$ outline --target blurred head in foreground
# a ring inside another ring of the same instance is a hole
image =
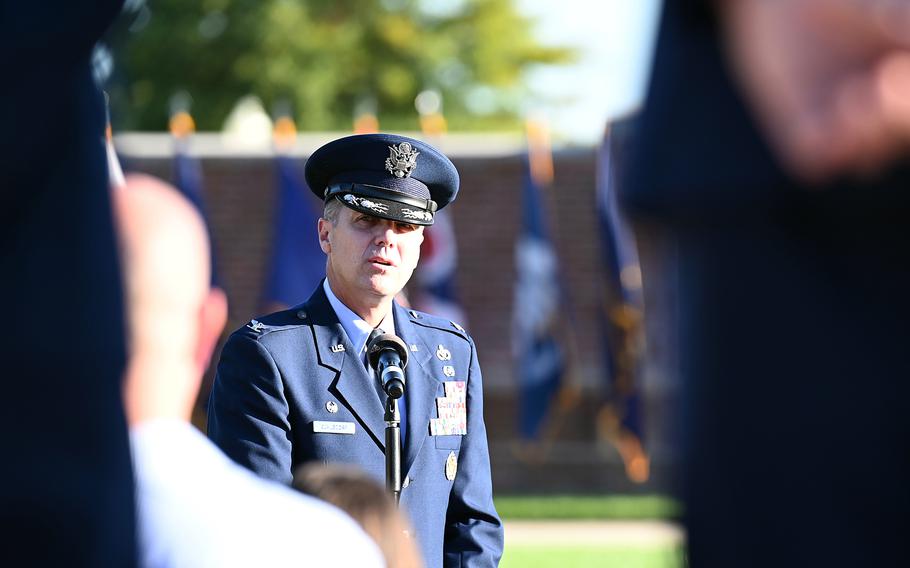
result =
[[[202,376],[227,318],[227,302],[224,291],[210,287],[208,242],[203,221],[192,205],[171,187],[149,176],[131,175],[126,180],[127,189],[112,192],[123,248],[127,313],[129,324],[129,361],[124,388],[127,418],[131,426],[155,418],[173,418],[189,420]]]
[[[148,176],[130,176],[123,187],[112,194],[120,227],[127,300],[129,357],[124,392],[136,484],[138,537],[141,566],[197,567],[210,566],[228,567],[309,565],[380,566],[383,562],[375,543],[346,515],[323,502],[300,495],[285,486],[262,479],[230,460],[189,423],[200,381],[226,319],[227,302],[223,291],[210,288],[209,247],[203,220],[194,207],[175,188]]]
[[[356,467],[333,464],[310,463],[302,466],[295,472],[293,487],[304,493],[321,499],[340,508],[354,518],[380,547],[389,568],[419,568],[423,566],[415,541],[411,536],[410,524],[389,493],[370,476]]]

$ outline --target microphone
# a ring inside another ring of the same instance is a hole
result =
[[[376,337],[368,343],[367,348],[369,365],[375,370],[384,390],[388,396],[394,399],[398,399],[404,394],[405,384],[404,370],[408,361],[408,349],[404,342],[394,334],[386,333]]]

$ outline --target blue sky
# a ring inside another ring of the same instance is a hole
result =
[[[530,86],[537,95],[538,102],[529,102],[527,111],[548,120],[555,139],[577,144],[590,144],[598,142],[606,120],[636,108],[643,98],[647,82],[661,0],[517,0],[517,5],[522,12],[536,19],[536,35],[544,43],[571,46],[578,50],[579,57],[576,63],[560,67],[547,67],[534,70],[529,77]]]

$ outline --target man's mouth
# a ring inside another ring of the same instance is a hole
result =
[[[369,262],[385,266],[394,266],[394,264],[389,260],[385,258],[377,256],[369,258]]]

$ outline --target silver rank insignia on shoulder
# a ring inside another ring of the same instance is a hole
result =
[[[408,177],[416,166],[416,160],[419,153],[407,142],[402,142],[396,146],[389,146],[390,154],[385,163],[385,168],[397,178],[401,178]]]
[[[331,350],[333,353],[344,352],[345,348],[343,344],[337,344],[331,346]]]
[[[442,361],[447,361],[451,360],[451,355],[450,351],[440,344],[437,349],[436,354],[437,358]]]
[[[327,401],[325,405],[326,409],[329,413],[336,413],[338,412],[338,408],[337,404],[333,401]]]
[[[418,346],[415,344],[410,344],[410,350],[413,352],[415,352],[419,350]]]
[[[421,317],[419,313],[417,311],[413,310],[409,310],[408,312],[411,316],[412,317],[418,319]]]
[[[447,480],[452,481],[455,479],[457,472],[457,457],[454,451],[451,451],[446,460],[445,467],[445,476]]]
[[[445,365],[443,368],[443,372],[445,376],[450,377],[454,377],[455,375],[455,370],[453,366],[449,365]]]
[[[459,331],[463,332],[465,331],[463,327],[457,323],[453,321],[451,321],[452,326]]]
[[[248,327],[255,332],[261,332],[264,327],[264,324],[254,319],[247,324],[247,328]]]

